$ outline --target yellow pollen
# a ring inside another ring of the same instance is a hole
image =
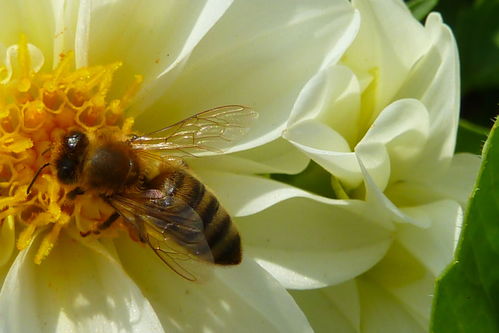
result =
[[[66,195],[73,188],[59,183],[52,167],[44,168],[27,195],[28,186],[39,168],[52,159],[54,143],[71,130],[78,130],[91,132],[104,127],[114,127],[120,129],[124,135],[130,135],[133,122],[132,118],[124,118],[123,112],[141,85],[142,77],[137,75],[128,89],[119,99],[109,99],[109,93],[112,87],[114,73],[121,65],[120,61],[111,64],[74,69],[74,57],[71,52],[61,55],[57,66],[53,71],[36,70],[25,35],[21,37],[17,49],[17,56],[4,66],[0,65],[0,223],[14,222],[23,225],[17,239],[17,248],[21,250],[27,248],[39,233],[42,238],[34,260],[38,265],[48,255],[56,242],[63,227],[73,225],[83,233],[93,229],[110,215],[111,209],[98,198],[87,195],[79,197],[74,200],[67,200]]]

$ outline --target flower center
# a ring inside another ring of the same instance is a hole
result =
[[[42,166],[51,161],[55,143],[59,142],[64,135],[73,130],[91,132],[104,127],[114,127],[125,135],[130,134],[133,118],[123,119],[123,111],[139,87],[142,80],[141,76],[136,76],[134,82],[120,99],[108,99],[108,93],[112,84],[113,75],[122,63],[73,69],[73,53],[61,54],[59,64],[52,72],[40,71],[41,64],[33,64],[32,59],[36,52],[41,52],[32,45],[28,45],[26,38],[22,36],[18,45],[11,46],[7,49],[5,65],[0,67],[0,222],[2,223],[8,218],[13,218],[24,226],[17,239],[17,246],[19,250],[25,249],[38,233],[44,233],[43,239],[34,260],[38,264],[49,254],[62,228],[68,225],[75,225],[82,234],[86,234],[89,230],[96,230],[96,226],[105,221],[113,210],[98,198],[90,194],[80,196],[70,201],[66,196],[72,188],[59,182],[52,167],[44,169],[37,175]],[[105,232],[109,235],[113,233],[112,228]],[[28,187],[33,179],[33,184],[28,193]]]

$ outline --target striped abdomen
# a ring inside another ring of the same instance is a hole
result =
[[[159,188],[160,184],[163,192],[175,198],[179,198],[196,212],[202,220],[204,229],[204,234],[215,263],[223,265],[232,265],[241,263],[241,243],[239,234],[229,215],[219,203],[215,196],[210,192],[206,188],[202,183],[185,170],[180,168],[175,168],[162,173],[151,181],[152,188]]]

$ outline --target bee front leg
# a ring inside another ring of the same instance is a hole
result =
[[[76,196],[84,194],[85,192],[82,188],[78,187],[77,187],[72,190],[66,195],[68,199],[73,200],[77,197]]]
[[[109,216],[106,220],[97,227],[98,230],[91,230],[84,232],[80,232],[81,237],[86,237],[91,234],[95,234],[96,235],[100,234],[100,231],[104,230],[110,227],[120,216],[120,214],[116,212],[115,212]]]

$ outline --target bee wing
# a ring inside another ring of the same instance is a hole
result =
[[[167,127],[153,132],[143,136],[133,137],[129,141],[133,149],[138,150],[167,151],[169,156],[177,156],[181,157],[198,155],[209,152],[221,153],[227,148],[233,145],[233,141],[241,137],[248,132],[250,124],[258,117],[258,113],[247,107],[240,105],[225,105],[201,112]]]
[[[211,250],[205,237],[202,219],[191,207],[181,200],[167,196],[160,198],[152,198],[145,192],[138,192],[113,195],[108,201],[127,222],[131,224],[138,233],[141,240],[149,245],[162,261],[178,274],[188,280],[193,281],[197,280],[196,276],[186,268],[191,260],[213,262]]]

